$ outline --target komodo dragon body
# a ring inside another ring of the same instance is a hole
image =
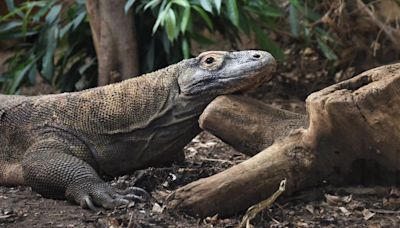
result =
[[[102,180],[100,176],[119,176],[147,166],[168,162],[200,131],[197,120],[207,104],[219,95],[245,90],[259,85],[270,77],[275,68],[275,61],[269,53],[260,51],[219,52],[214,51],[200,54],[197,58],[188,59],[155,72],[119,83],[78,92],[29,97],[0,95],[0,185],[27,185],[45,197],[66,198],[84,207],[93,207],[93,204],[108,208],[127,203],[132,199],[137,198],[138,190],[119,192]]]

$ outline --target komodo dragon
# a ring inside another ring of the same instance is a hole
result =
[[[0,95],[0,185],[29,185],[35,191],[46,197],[57,198],[65,198],[84,207],[92,208],[96,205],[106,208],[110,208],[128,203],[133,199],[143,197],[142,189],[132,188],[125,191],[115,190],[99,176],[115,177],[148,166],[161,163],[180,151],[199,131],[198,118],[206,106],[217,96],[246,90],[259,85],[270,78],[276,64],[274,59],[269,53],[262,51],[245,51],[233,52],[211,51],[200,54],[198,57],[186,60],[149,74],[114,84],[78,92],[28,97],[24,96]]]

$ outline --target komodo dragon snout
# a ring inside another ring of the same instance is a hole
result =
[[[269,53],[262,51],[243,51],[233,52],[211,51],[200,54],[197,58],[189,59],[148,74],[111,85],[70,93],[29,97],[0,95],[0,185],[14,185],[18,184],[31,186],[33,190],[46,197],[65,198],[84,207],[93,208],[97,206],[109,208],[128,203],[132,200],[146,199],[148,195],[143,189],[133,187],[123,190],[115,189],[102,180],[102,176],[114,177],[120,175],[131,173],[136,170],[150,166],[169,164],[184,156],[182,150],[201,130],[198,125],[198,118],[210,102],[218,96],[248,89],[259,85],[270,78],[276,66],[275,60]]]

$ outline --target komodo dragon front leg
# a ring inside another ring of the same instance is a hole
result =
[[[147,192],[139,188],[133,187],[127,189],[123,191],[118,191],[102,180],[94,169],[86,162],[73,155],[66,144],[56,139],[44,139],[33,144],[28,150],[22,164],[24,179],[29,186],[35,191],[46,197],[57,198],[65,198],[86,208],[96,209],[95,205],[110,209],[118,206],[127,204],[132,200],[146,200],[149,196]]]

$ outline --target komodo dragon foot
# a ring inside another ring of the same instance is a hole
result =
[[[71,188],[67,189],[66,198],[80,205],[81,207],[90,209],[96,211],[97,209],[95,205],[97,205],[107,209],[111,209],[120,206],[129,204],[132,201],[145,201],[150,199],[150,194],[144,190],[140,188],[136,187],[130,187],[124,190],[115,189],[107,183],[103,182],[94,183],[86,182],[82,182],[84,183],[72,185]]]
[[[66,198],[70,201],[80,205],[84,208],[96,209],[95,205],[108,209],[127,204],[133,201],[144,201],[150,199],[150,195],[145,190],[135,187],[131,187],[124,190],[118,190],[102,180],[94,169],[86,162],[73,155],[72,154],[69,147],[63,142],[53,139],[46,139],[33,144],[28,150],[26,156],[22,162],[23,172],[25,184],[31,186],[33,190],[46,197],[55,198]]]

